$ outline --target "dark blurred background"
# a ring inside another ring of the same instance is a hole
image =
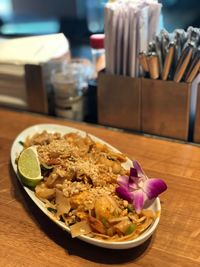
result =
[[[1,37],[11,37],[62,32],[66,35],[70,42],[72,50],[72,55],[79,56],[79,54],[85,54],[86,57],[90,57],[88,46],[90,33],[103,32],[103,6],[108,1],[104,0],[35,0],[0,0],[0,33]],[[191,25],[196,27],[200,27],[200,11],[199,13],[200,4],[200,0],[163,0],[160,1],[163,5],[162,11],[163,19],[161,23],[170,32],[177,28],[186,28]]]

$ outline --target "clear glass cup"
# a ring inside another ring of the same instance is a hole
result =
[[[84,120],[85,114],[87,112],[86,105],[86,96],[85,91],[87,87],[89,78],[92,73],[92,65],[91,63],[87,65],[86,62],[80,59],[75,59],[63,66],[62,70],[52,72],[51,82],[53,86],[54,96],[54,112],[57,116],[69,119],[79,120]]]
[[[103,32],[104,28],[104,6],[107,1],[108,0],[86,0],[86,11],[88,30],[93,33],[102,32]]]

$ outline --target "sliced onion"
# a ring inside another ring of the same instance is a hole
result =
[[[118,223],[114,225],[114,229],[118,232],[118,231],[122,233],[123,234],[125,234],[128,228],[131,224],[131,222],[128,218],[125,220],[123,220]]]
[[[89,224],[86,220],[84,220],[82,221],[77,223],[71,226],[70,225],[71,234],[73,238],[84,234],[88,234],[88,233],[92,232],[92,230]]]
[[[57,214],[56,214],[58,217],[64,214],[68,214],[71,208],[70,202],[69,198],[65,197],[63,194],[63,192],[57,189],[56,190],[56,204]]]
[[[127,220],[128,218],[128,216],[123,216],[125,217],[112,218],[107,220],[111,223],[116,223],[120,222],[124,220]]]

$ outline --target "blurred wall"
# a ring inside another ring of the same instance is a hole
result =
[[[77,2],[79,2],[80,1],[72,0],[21,0],[12,0],[13,12],[15,16],[21,16],[25,15],[26,16],[31,15],[29,16],[48,17],[62,17],[75,18],[80,14],[76,14],[78,13],[77,6]]]

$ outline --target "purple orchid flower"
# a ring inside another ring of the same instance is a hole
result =
[[[160,179],[154,178],[149,179],[146,175],[137,161],[133,161],[133,169],[131,166],[130,170],[130,174],[128,178],[128,176],[120,176],[117,181],[119,185],[119,186],[116,190],[117,194],[122,198],[133,204],[137,213],[141,213],[140,212],[144,206],[145,205],[151,204],[152,202],[156,197],[167,189],[167,185],[164,181]]]

